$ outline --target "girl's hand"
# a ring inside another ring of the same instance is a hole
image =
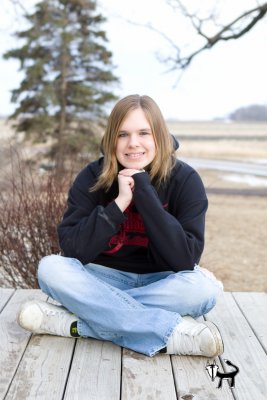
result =
[[[130,176],[130,177],[137,173],[140,173],[146,171],[144,170],[128,169],[124,169],[120,171],[119,174],[120,175],[126,176]]]
[[[130,204],[132,200],[134,187],[134,181],[132,177],[130,176],[125,175],[121,174],[118,174],[119,194],[115,201],[118,206],[121,210],[123,213],[125,210]]]
[[[132,176],[137,173],[144,172],[144,170],[128,169],[124,169],[120,171],[118,175],[119,193],[118,197],[115,200],[116,203],[121,210],[123,213],[130,204],[131,202],[133,197],[134,185],[134,180]]]

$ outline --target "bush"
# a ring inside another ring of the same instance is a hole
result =
[[[57,225],[61,219],[66,205],[66,196],[74,173],[69,172],[60,177],[53,171],[41,176],[33,172],[30,166],[23,163],[18,155],[12,159],[12,170],[9,178],[5,180],[5,185],[1,188],[0,201],[0,286],[8,286],[26,288],[37,288],[38,284],[36,274],[37,266],[39,261],[43,256],[60,252],[57,237]]]

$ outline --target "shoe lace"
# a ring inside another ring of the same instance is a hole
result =
[[[48,318],[46,321],[45,325],[47,330],[53,333],[55,333],[55,321],[56,321],[57,331],[59,333],[63,336],[64,336],[65,326],[66,320],[66,316],[70,314],[68,312],[64,307],[58,306],[54,307],[56,308],[51,308],[47,307],[43,308],[43,311],[46,315],[48,317],[56,317],[56,320],[53,318],[52,319]]]
[[[56,310],[55,308],[54,310],[50,309],[45,309],[44,312],[45,312],[47,316],[59,316],[63,314],[65,314],[66,310],[62,309]]]
[[[197,338],[202,330],[205,329],[205,326],[197,326],[186,329],[178,335],[177,340],[178,347],[179,349],[179,353],[182,355],[187,355],[194,354],[199,350],[199,346]]]

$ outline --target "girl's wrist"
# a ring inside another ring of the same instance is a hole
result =
[[[122,212],[124,212],[130,204],[131,202],[131,200],[125,199],[120,196],[118,196],[115,200],[115,202]]]

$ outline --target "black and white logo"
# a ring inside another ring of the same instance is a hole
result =
[[[230,361],[231,360],[224,359],[223,361],[229,366],[233,368],[230,372],[223,372],[219,371],[219,367],[214,360],[212,364],[211,365],[208,361],[205,368],[207,371],[213,383],[216,378],[220,379],[219,380],[217,388],[221,388],[222,386],[223,380],[227,380],[231,388],[235,388],[235,378],[239,371],[239,368]]]

